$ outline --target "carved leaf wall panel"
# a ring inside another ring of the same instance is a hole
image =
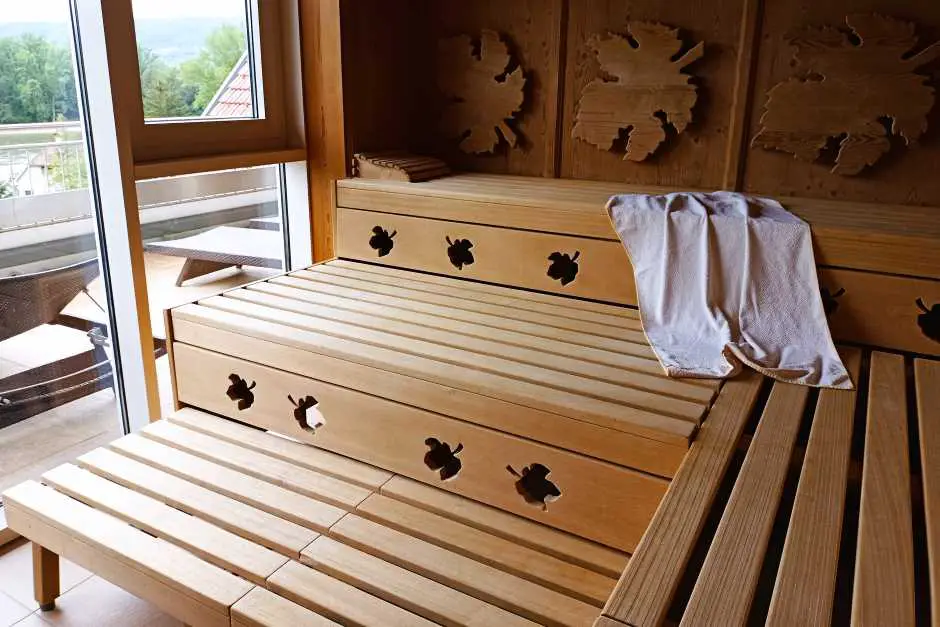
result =
[[[612,34],[592,37],[589,44],[596,55],[603,75],[585,86],[577,108],[573,136],[605,150],[610,150],[623,131],[629,130],[624,159],[641,162],[651,155],[666,139],[665,124],[671,124],[678,133],[682,133],[690,122],[697,97],[696,87],[682,70],[703,55],[704,47],[702,41],[675,59],[684,46],[676,29],[656,23],[635,22],[628,26],[629,37]]]
[[[804,161],[815,161],[830,141],[838,139],[838,152],[832,172],[853,176],[876,162],[891,149],[891,135],[897,136],[910,146],[927,130],[927,115],[934,105],[935,97],[926,77],[915,72],[917,68],[940,56],[940,41],[916,53],[917,37],[912,23],[877,15],[853,15],[846,18],[847,30],[831,27],[808,28],[788,39],[796,49],[794,75],[770,89],[758,132],[752,142],[754,146],[788,152]]]
[[[506,124],[521,110],[524,99],[525,76],[521,67],[508,71],[513,64],[507,45],[494,30],[482,30],[477,54],[474,40],[467,34],[439,41],[438,74],[438,87],[450,101],[445,110],[441,125],[448,137],[461,138],[460,149],[472,154],[494,152],[499,144],[501,136],[513,148],[517,143],[516,133]]]

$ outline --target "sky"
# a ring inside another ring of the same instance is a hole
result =
[[[132,0],[135,17],[139,19],[214,17],[243,17],[245,13],[244,0]],[[68,0],[0,0],[0,22],[10,23],[23,22],[45,22],[65,20],[68,15]]]

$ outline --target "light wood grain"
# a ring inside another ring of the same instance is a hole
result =
[[[3,495],[9,521],[20,533],[56,553],[112,581],[119,581],[124,589],[169,610],[173,615],[189,623],[220,627],[229,624],[229,607],[252,588],[251,584],[227,572],[204,562],[182,549],[146,534],[37,483],[29,481],[10,489]]]
[[[614,351],[654,361],[655,357],[642,334],[623,325],[618,325],[618,334],[611,333],[609,327],[565,328],[573,326],[550,316],[539,316],[530,306],[523,309],[498,307],[473,300],[454,299],[431,293],[410,290],[400,284],[394,287],[371,281],[365,281],[325,273],[320,275],[299,274],[271,279],[270,284],[284,285],[313,292],[342,296],[372,303],[387,302],[397,308],[436,315],[445,318],[514,331],[548,339]]]
[[[206,460],[197,456],[138,435],[132,434],[112,443],[110,447],[121,454],[260,509],[313,530],[324,531],[343,516],[344,510],[339,508],[267,482],[250,475]]]
[[[336,623],[296,604],[278,595],[263,588],[256,587],[234,604],[231,610],[233,625],[240,625],[246,627],[279,627],[285,625],[294,625],[308,627],[325,627],[334,626],[338,627],[342,623]]]
[[[292,560],[271,576],[267,584],[270,590],[285,598],[342,624],[366,627],[429,627],[434,624],[412,613],[340,580]]]
[[[358,515],[480,562],[599,607],[603,605],[614,585],[615,580],[567,563],[529,548],[519,546],[512,542],[447,518],[381,495],[373,494],[355,510]]]
[[[144,531],[183,548],[206,561],[260,585],[276,570],[286,562],[287,558],[230,532],[215,526],[201,519],[179,511],[157,500],[124,487],[70,464],[65,464],[43,473],[43,481],[75,499],[127,522]]]
[[[828,316],[833,336],[836,340],[862,342],[872,345],[930,355],[940,355],[940,343],[930,338],[919,325],[920,316],[924,313],[917,304],[919,298],[929,310],[935,303],[940,304],[940,281],[883,275],[839,269],[821,268],[819,274],[820,286],[828,289],[831,294],[843,291],[841,296],[836,299],[838,308]]]
[[[316,532],[237,500],[124,456],[108,449],[96,449],[76,459],[78,465],[112,481],[159,500],[175,508],[210,522],[259,544],[291,557],[296,557],[301,549],[319,536]]]
[[[605,349],[553,339],[488,325],[487,323],[499,323],[499,317],[467,312],[463,315],[441,306],[415,304],[414,301],[365,292],[325,283],[318,283],[285,277],[277,282],[271,281],[256,284],[245,290],[227,293],[228,297],[249,299],[245,292],[259,292],[304,303],[321,303],[348,311],[353,311],[395,320],[411,321],[430,329],[438,329],[460,333],[474,340],[488,339],[512,346],[518,346],[556,355],[565,355],[580,360],[665,378],[662,368],[640,345],[632,345],[633,351],[648,354],[641,357],[612,349]],[[586,340],[603,345],[605,338],[585,336]],[[696,383],[688,380],[686,383],[715,388],[714,382]],[[307,284],[308,289],[291,286],[292,280]]]
[[[326,537],[321,537],[304,551],[301,559],[318,570],[436,623],[456,627],[469,624],[485,626],[531,626],[535,624],[514,614],[423,576]]]
[[[940,362],[923,360],[914,360],[914,365],[921,466],[930,582],[931,616],[934,624],[940,622],[940,542]]]
[[[622,246],[614,241],[582,239],[558,235],[496,228],[456,222],[435,221],[389,213],[366,212],[342,207],[337,210],[337,255],[345,258],[384,263],[390,265],[523,287],[633,305],[637,303],[630,263]],[[577,276],[565,286],[547,275],[552,262],[549,258],[555,251],[573,256],[579,251]],[[372,230],[376,225],[398,232],[394,247],[388,255],[381,257],[368,245]],[[457,268],[448,257],[448,238],[472,241],[473,263]]]
[[[452,388],[415,378],[323,356],[296,346],[300,332],[290,328],[267,325],[258,339],[249,335],[249,328],[227,330],[177,319],[174,323],[176,337],[184,343],[293,372],[317,372],[324,382],[355,389],[366,379],[370,382],[369,392],[376,396],[402,403],[411,403],[413,398],[420,397],[424,408],[441,414],[519,434],[533,440],[553,444],[663,476],[672,476],[682,460],[688,446],[670,445],[617,430],[512,403],[488,396]]]
[[[790,520],[766,624],[778,627],[793,625],[830,625],[832,618],[832,609],[842,534],[842,525],[854,422],[857,391],[821,390],[817,403]],[[845,348],[841,353],[854,382],[859,380],[861,350]]]
[[[662,623],[729,464],[756,400],[762,378],[755,373],[746,373],[724,385],[709,415],[637,548],[604,610],[604,614],[630,625],[654,627]]]
[[[295,437],[316,445],[455,492],[623,550],[633,549],[667,487],[665,480],[586,457],[356,391],[179,344],[176,348],[179,396],[186,403]],[[351,508],[367,496],[361,489],[337,496],[331,484],[329,493],[316,486],[321,474],[219,442],[196,432],[161,422],[148,427],[143,433],[165,443],[311,496]],[[564,495],[543,509],[527,503],[517,492],[508,465],[519,471],[537,462],[547,466]],[[463,444],[461,471],[447,482],[425,464],[426,440],[431,437],[454,446]],[[313,395],[325,422],[313,435],[299,427],[287,395]],[[242,411],[225,395],[226,373],[233,371],[257,383],[255,403]]]
[[[715,182],[695,185],[688,181],[670,186],[667,181],[619,183],[478,174],[463,174],[416,185],[351,179],[337,182],[337,206],[436,218],[615,240],[616,236],[604,209],[609,196],[620,193],[666,193],[678,191],[697,191],[718,186],[722,159],[715,159]],[[902,205],[903,197],[888,198],[885,173],[852,182],[852,200],[840,193],[838,201],[827,197],[807,198],[801,195],[834,185],[821,179],[832,176],[822,169],[822,176],[809,173],[814,166],[795,167],[788,156],[752,149],[747,162],[746,190],[773,195],[783,206],[811,224],[817,261],[821,265],[940,279],[940,269],[929,261],[940,255],[940,227],[935,217],[940,198],[930,206]],[[763,170],[768,175],[758,183],[754,163],[767,164],[772,161],[776,164]],[[592,154],[602,154],[587,145],[582,167],[589,167]],[[839,176],[840,192],[850,186]],[[621,167],[624,162],[611,155],[611,161]],[[884,204],[866,204],[874,201],[871,192]],[[799,183],[796,171],[810,183]],[[773,11],[794,10],[789,4]],[[759,70],[757,86],[766,70]],[[687,144],[681,144],[673,154],[678,154]],[[778,47],[781,52],[788,53],[786,46]],[[776,23],[792,23],[787,18]],[[786,181],[778,181],[782,171]],[[792,165],[788,168],[781,167],[782,162]],[[766,59],[761,55],[761,67]]]
[[[711,625],[720,622],[729,626],[746,624],[752,598],[781,496],[792,452],[808,395],[807,387],[776,383],[773,388],[746,456],[680,624],[684,626]]]
[[[904,357],[876,352],[872,354],[858,536],[852,609],[853,626],[899,624],[914,625],[914,568],[905,376]]]
[[[276,310],[243,305],[252,316],[199,305],[186,305],[174,310],[174,325],[182,320],[235,332],[243,336],[272,339],[277,335],[276,342],[326,356],[441,384],[452,389],[459,389],[554,413],[572,416],[585,421],[671,444],[681,444],[688,441],[703,408],[687,401],[667,399],[674,412],[671,416],[553,388],[506,375],[500,372],[519,372],[522,366],[499,362],[497,373],[455,364],[442,353],[443,362],[408,350],[392,350],[382,343],[393,340],[402,345],[403,340],[375,332],[366,333],[358,329],[343,329],[344,334],[366,335],[376,343],[359,342],[306,328],[314,325],[338,333],[338,323],[325,324],[314,320],[303,320],[304,326],[296,326],[296,314],[285,315]],[[323,368],[304,370],[325,377],[331,376]],[[421,345],[437,354],[443,349]],[[548,377],[550,372],[539,370],[538,377]],[[464,363],[472,356],[466,352],[461,354]],[[275,360],[274,365],[293,371]],[[225,299],[220,297],[217,303],[224,304]],[[287,321],[287,325],[275,321]],[[182,338],[178,328],[177,337]]]
[[[59,556],[41,545],[34,541],[32,547],[33,585],[35,599],[42,611],[51,611],[55,606],[55,602],[60,594],[60,581]]]
[[[137,161],[134,166],[134,175],[137,180],[142,180],[193,174],[195,173],[265,166],[304,160],[307,154],[305,148],[280,149],[233,153],[222,155],[213,155],[154,161]]]
[[[469,349],[476,353],[515,361],[581,377],[596,379],[609,383],[688,400],[709,403],[713,397],[714,389],[680,380],[669,379],[662,373],[656,376],[583,361],[564,355],[503,342],[496,338],[468,335],[463,328],[453,331],[426,325],[416,313],[409,318],[391,319],[384,315],[379,316],[356,307],[352,309],[335,307],[324,304],[292,300],[257,290],[238,290],[226,294],[227,298],[330,320],[343,322],[408,338],[427,341],[455,349]],[[432,325],[438,325],[437,321],[431,320]],[[233,305],[232,309],[237,311],[238,307]]]
[[[584,299],[569,298],[559,301],[555,296],[538,292],[480,282],[468,281],[460,285],[468,292],[511,297],[515,299],[559,306],[570,316],[577,317],[577,311],[584,311],[637,320],[640,316],[634,308],[612,305]],[[417,273],[407,270],[340,259],[336,259],[327,264],[332,268],[344,268],[377,275],[391,276],[434,285],[453,285],[452,281],[447,277],[431,274]]]
[[[351,514],[331,528],[331,536],[366,552],[515,613],[546,625],[590,625],[598,613],[596,608],[467,558]]]
[[[610,577],[619,577],[630,557],[624,553],[513,515],[482,503],[469,500],[397,475],[381,488],[381,494],[505,539],[516,545],[529,548]]]
[[[242,471],[276,485],[343,508],[353,508],[367,496],[369,491],[329,476],[295,466],[286,462],[226,443],[164,421],[152,424],[141,431],[142,435],[164,444],[228,467]]]
[[[329,274],[411,289],[422,292],[450,296],[523,310],[531,308],[533,301],[539,303],[538,312],[585,322],[592,322],[617,328],[638,330],[642,328],[637,311],[628,307],[595,303],[596,307],[603,307],[603,311],[572,306],[572,303],[592,303],[585,300],[570,298],[560,298],[556,295],[473,281],[460,280],[411,270],[338,259],[334,261],[311,268],[311,272]]]
[[[376,490],[392,477],[391,473],[350,458],[334,454],[327,451],[271,434],[196,410],[186,408],[167,417],[169,421],[195,431],[210,435],[220,440],[233,443],[291,463],[297,466],[310,469],[365,488]]]

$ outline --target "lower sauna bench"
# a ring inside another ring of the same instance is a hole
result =
[[[625,553],[357,461],[191,409],[187,409],[43,474],[41,482],[22,483],[3,494],[9,525],[40,547],[37,565],[61,555],[149,601],[188,624],[263,626],[310,625],[593,625],[629,558]],[[58,594],[53,569],[47,567],[44,576],[48,603]]]

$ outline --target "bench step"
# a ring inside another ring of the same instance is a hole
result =
[[[10,526],[26,537],[146,599],[188,624],[260,626],[291,625],[593,625],[629,555],[526,519],[305,444],[189,409],[51,470],[38,482],[26,482],[4,494]]]

